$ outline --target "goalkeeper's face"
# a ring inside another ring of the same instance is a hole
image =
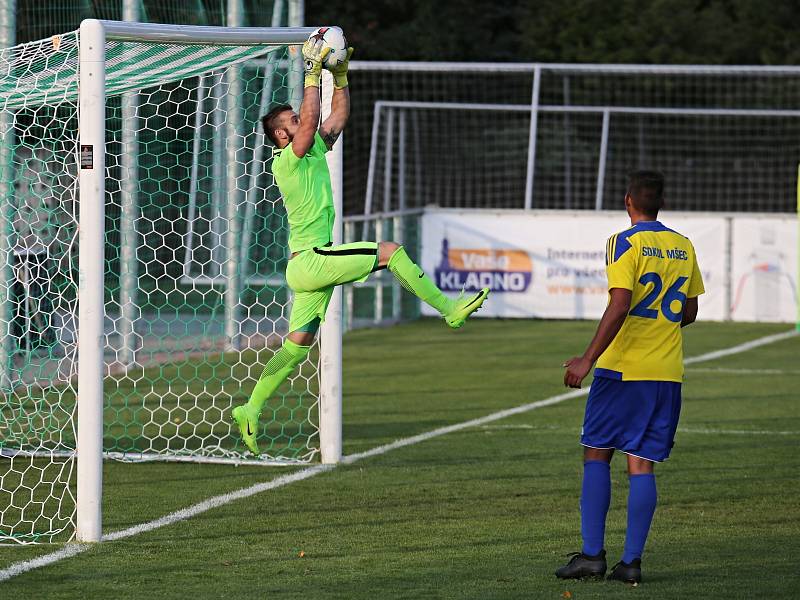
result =
[[[282,147],[284,147],[293,141],[294,137],[300,126],[300,121],[299,116],[296,112],[287,110],[280,114],[278,126],[275,129],[276,138],[280,141]]]

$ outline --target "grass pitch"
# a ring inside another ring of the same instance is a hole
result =
[[[552,575],[566,553],[580,548],[578,501],[581,473],[578,439],[585,398],[572,399],[488,424],[458,431],[331,470],[317,476],[213,509],[189,520],[114,542],[105,542],[84,553],[0,583],[0,598],[213,598],[237,596],[287,598],[728,598],[797,597],[800,593],[800,573],[796,567],[800,529],[800,409],[800,336],[740,354],[687,367],[684,409],[672,459],[658,468],[659,504],[643,561],[644,583],[636,588],[613,582],[561,582]],[[426,320],[393,328],[354,332],[345,337],[344,392],[345,451],[346,455],[561,393],[562,360],[582,351],[594,331],[595,323],[474,320],[455,333],[436,322]],[[106,463],[105,468],[105,529],[109,532],[141,524],[203,500],[304,469],[207,465]],[[686,356],[693,356],[786,330],[788,326],[701,323],[686,329]],[[611,562],[620,558],[624,536],[627,484],[622,457],[612,462],[612,503],[607,530],[607,548]],[[0,547],[0,568],[56,551],[62,546]]]

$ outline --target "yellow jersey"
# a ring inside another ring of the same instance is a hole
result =
[[[606,267],[609,289],[622,288],[632,291],[631,308],[619,332],[597,361],[595,376],[631,381],[649,380],[682,382],[683,376],[683,358],[681,324],[684,302],[705,292],[693,245],[689,239],[655,221],[643,221],[626,230],[610,237],[606,249]]]

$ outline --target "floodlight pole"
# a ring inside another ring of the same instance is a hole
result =
[[[289,55],[292,65],[289,69],[288,77],[289,95],[290,93],[289,103],[296,108],[298,108],[303,97],[303,60],[300,46],[294,45],[289,47]],[[304,0],[288,0],[288,13],[287,17],[289,27],[301,27],[304,22]]]
[[[264,168],[265,135],[261,126],[257,124],[255,134],[255,139],[253,147],[252,160],[248,162],[249,170],[248,181],[245,194],[245,214],[242,226],[241,256],[240,258],[242,265],[241,276],[245,286],[249,272],[248,258],[254,226],[253,222],[256,211],[256,204],[263,191],[258,188],[258,179],[261,175]],[[268,59],[265,65],[259,105],[258,117],[265,115],[269,110],[273,88],[273,77],[275,69],[275,62]],[[281,26],[283,10],[283,0],[274,0],[271,26],[276,28]],[[271,145],[268,149],[271,153]]]
[[[242,192],[240,185],[244,157],[240,156],[243,138],[242,133],[243,109],[243,87],[241,77],[241,66],[232,66],[225,75],[229,85],[228,93],[225,98],[226,110],[225,126],[226,134],[225,152],[227,167],[224,177],[225,187],[225,213],[228,230],[225,235],[226,251],[225,322],[225,336],[228,351],[240,350],[242,336],[240,314],[240,294],[243,280],[242,272],[246,259],[240,249],[242,224],[239,208],[242,204]],[[241,27],[243,23],[243,13],[242,0],[228,0],[227,25],[231,27]]]
[[[137,346],[135,332],[135,323],[138,311],[137,299],[138,261],[137,255],[138,239],[136,224],[139,210],[138,199],[138,129],[137,116],[139,100],[138,93],[125,93],[121,100],[122,126],[121,131],[120,178],[121,182],[120,189],[120,281],[119,301],[120,311],[120,349],[119,360],[126,368],[135,363]],[[123,0],[123,20],[127,22],[136,22],[140,21],[139,0]]]

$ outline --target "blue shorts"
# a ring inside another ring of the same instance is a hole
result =
[[[581,440],[583,446],[602,449],[617,449],[625,453],[657,462],[667,459],[673,445],[681,408],[681,383],[665,381],[623,381],[596,376],[593,381],[587,401]]]

